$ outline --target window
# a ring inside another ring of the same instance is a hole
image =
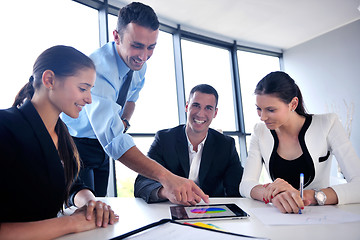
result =
[[[145,77],[145,84],[136,103],[136,109],[131,119],[131,128],[129,129],[129,133],[154,133],[159,130],[172,127],[178,124],[178,113],[174,64],[173,45],[172,35],[163,31],[160,31],[155,49],[153,54],[147,62],[147,69]],[[113,41],[112,32],[116,27],[117,17],[110,15],[109,18],[109,29],[110,41]]]
[[[175,75],[174,61],[172,36],[171,34],[160,31],[156,47],[153,55],[147,62],[147,69],[145,79],[146,79],[144,87],[140,92],[140,96],[136,104],[136,109],[131,120],[131,124],[130,133],[154,133],[159,130],[173,127],[179,124],[178,115],[177,97]]]
[[[108,18],[108,30],[109,42],[114,41],[113,36],[113,32],[117,27],[117,16],[111,15],[109,13]]]
[[[280,71],[280,66],[279,57],[277,57],[260,54],[242,51],[237,52],[238,57],[239,71],[240,75],[241,91],[242,98],[245,128],[246,133],[251,133],[256,122],[260,121],[256,111],[255,102],[255,98],[254,91],[257,84],[264,76],[273,71]],[[260,176],[259,183],[266,183],[271,182],[271,180],[263,166]],[[249,147],[250,140],[251,136],[246,136],[247,147]],[[244,159],[243,166],[245,163]]]
[[[193,87],[199,84],[205,83],[214,87],[217,91],[219,95],[218,109],[218,114],[211,124],[211,128],[217,129],[221,129],[224,131],[236,131],[234,107],[234,100],[232,86],[230,59],[230,54],[228,50],[186,40],[181,41],[185,89],[186,99],[187,99],[190,92]]]
[[[33,0],[31,1],[15,1],[3,1],[1,7],[4,11],[0,14],[0,19],[3,36],[1,40],[0,50],[1,54],[0,66],[2,75],[0,79],[0,109],[7,108],[11,106],[16,95],[28,80],[32,72],[32,68],[37,56],[46,49],[55,45],[68,45],[76,48],[86,54],[89,54],[99,46],[98,39],[98,12],[93,9],[85,7],[73,1],[54,0],[50,1],[46,0]]]
[[[136,178],[138,174],[135,172],[128,168],[120,162],[115,160],[116,185],[116,189],[118,198],[119,197],[133,197],[134,195],[134,183]],[[134,141],[136,145],[142,153],[146,155],[154,139],[152,135],[148,137],[134,137]]]
[[[255,124],[255,123],[259,121],[255,105],[255,98],[254,91],[257,84],[264,76],[273,71],[280,71],[280,66],[279,57],[277,57],[260,54],[242,51],[239,50],[237,53],[238,57],[239,73],[240,77],[241,91],[242,100],[245,126],[246,133],[251,133]]]

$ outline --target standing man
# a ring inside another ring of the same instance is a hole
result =
[[[214,88],[206,84],[202,84],[194,87],[190,93],[189,99],[186,105],[187,119],[186,125],[180,125],[171,129],[162,130],[157,133],[149,151],[148,156],[158,162],[173,173],[192,180],[207,194],[211,197],[240,197],[239,186],[242,177],[243,171],[235,145],[234,139],[224,135],[213,129],[209,128],[213,118],[217,115],[218,94]],[[138,175],[135,182],[134,191],[135,197],[140,197],[149,203],[169,200],[174,203],[178,204],[179,202],[174,201],[165,187],[160,183],[140,175]]]
[[[97,74],[97,78],[92,93],[92,103],[85,106],[78,119],[72,119],[65,115],[61,116],[69,129],[70,133],[73,137],[83,162],[83,166],[80,172],[80,176],[85,183],[96,192],[96,196],[106,196],[109,174],[109,156],[120,161],[133,170],[164,183],[173,194],[173,198],[190,205],[199,202],[201,198],[207,201],[207,196],[192,182],[174,175],[152,160],[143,155],[136,147],[131,136],[125,133],[130,126],[129,121],[134,111],[135,103],[144,84],[146,68],[146,62],[152,55],[157,42],[159,30],[159,23],[156,15],[152,8],[141,3],[134,2],[124,7],[120,10],[118,18],[117,29],[113,31],[114,41],[108,43],[96,51],[90,56],[95,63]]]

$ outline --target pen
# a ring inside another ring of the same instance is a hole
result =
[[[302,173],[300,173],[300,196],[303,201],[303,193],[304,179],[304,174]],[[301,214],[302,214],[302,212],[300,208],[298,213]]]

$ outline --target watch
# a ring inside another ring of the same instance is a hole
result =
[[[318,204],[318,205],[322,206],[324,205],[327,198],[326,194],[322,191],[318,189],[314,189],[315,193],[314,196]]]
[[[122,118],[122,119],[126,124],[125,128],[123,132],[124,133],[130,128],[130,124],[128,120],[126,118]]]

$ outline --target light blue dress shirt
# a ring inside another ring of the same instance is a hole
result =
[[[120,90],[126,78],[127,73],[130,70],[120,57],[116,51],[115,42],[110,42],[105,45],[94,52],[90,57],[95,63],[97,74],[95,84],[91,91],[92,97],[92,103],[86,105],[80,113],[78,118],[74,119],[62,113],[61,118],[68,127],[70,134],[75,137],[84,138],[98,139],[103,148],[108,155],[114,159],[118,159],[128,150],[135,145],[131,136],[123,133],[124,127],[121,117],[123,110],[121,106],[116,103]],[[134,71],[132,81],[128,91],[127,100],[135,102],[138,99],[140,90],[143,88],[145,80],[146,63],[140,71]]]

